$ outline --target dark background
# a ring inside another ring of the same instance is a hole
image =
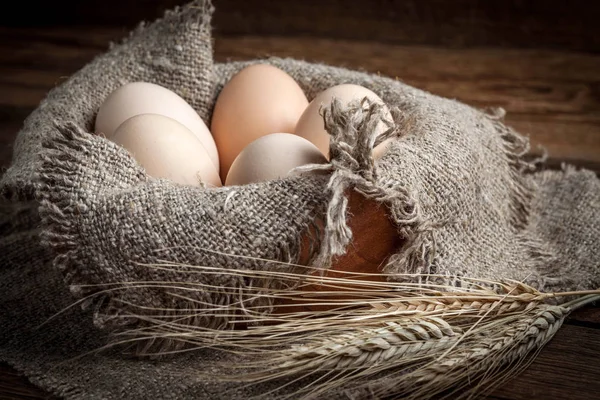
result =
[[[594,0],[554,1],[532,0],[349,0],[320,1],[214,0],[216,10],[213,21],[215,60],[220,61],[254,58],[270,55],[287,56],[368,71],[398,78],[416,87],[478,107],[501,106],[507,110],[506,124],[531,137],[534,152],[539,153],[538,145],[543,145],[550,155],[548,166],[557,167],[564,161],[600,172],[600,2]],[[14,138],[23,121],[48,91],[127,34],[140,20],[151,21],[173,6],[185,3],[180,0],[103,0],[83,1],[67,0],[39,1],[6,2],[0,15],[0,167],[8,167]],[[600,309],[592,307],[574,314],[526,372],[493,393],[494,399],[593,399],[600,393]],[[0,364],[0,399],[21,398],[38,399],[46,396],[5,365]]]
[[[350,39],[366,39],[398,44],[421,44],[456,47],[487,46],[507,46],[523,48],[546,48],[596,52],[600,51],[600,38],[598,27],[600,16],[600,3],[593,0],[552,1],[548,0],[351,0],[320,1],[316,0],[278,1],[250,0],[214,0],[217,10],[214,22],[218,35],[236,35],[251,32],[258,35],[303,35]],[[0,16],[0,24],[13,27],[40,26],[100,26],[131,27],[142,19],[151,20],[160,16],[164,10],[186,2],[179,0],[111,0],[97,1],[63,0],[45,1],[31,1],[11,2],[10,9],[5,9]]]
[[[220,61],[252,58],[270,55],[288,56],[354,68],[396,77],[414,86],[479,107],[500,106],[508,110],[507,123],[531,138],[535,152],[540,143],[549,151],[553,165],[565,160],[596,169],[600,164],[600,2],[583,0],[563,1],[523,0],[345,0],[321,1],[215,0],[216,11],[214,16],[215,60]],[[20,123],[39,102],[50,88],[61,82],[96,55],[106,50],[110,41],[118,41],[142,20],[151,21],[168,9],[185,2],[181,0],[66,0],[44,1],[35,0],[10,3],[0,15],[0,161],[10,156],[9,144]]]

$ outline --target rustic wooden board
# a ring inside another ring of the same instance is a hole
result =
[[[531,138],[533,151],[540,152],[537,146],[542,145],[553,158],[575,162],[600,165],[600,82],[597,75],[600,70],[600,57],[596,55],[545,50],[501,49],[454,49],[390,45],[365,41],[356,41],[309,38],[243,36],[217,38],[215,45],[215,58],[219,61],[244,59],[268,56],[287,56],[365,70],[397,78],[407,83],[439,95],[459,100],[477,107],[503,107],[507,112],[506,123]],[[0,28],[0,35],[11,40],[1,41],[0,88],[4,94],[0,100],[0,122],[15,124],[39,103],[48,90],[61,82],[96,55],[105,50],[109,41],[115,41],[123,36],[122,30],[115,28],[54,28],[50,29]]]
[[[600,33],[598,26],[599,3],[585,1],[557,2],[551,7],[543,0],[443,1],[373,1],[367,8],[361,0],[322,2],[296,2],[216,0],[215,31],[215,58],[219,61],[244,59],[270,55],[294,57],[385,74],[436,94],[456,99],[478,107],[501,106],[507,110],[506,122],[522,133],[530,135],[534,145],[542,144],[552,156],[550,164],[555,167],[565,160],[600,172]],[[17,13],[1,13],[0,26],[0,168],[9,165],[12,142],[23,120],[47,92],[108,47],[109,42],[120,40],[138,20],[155,18],[165,8],[185,2],[181,0],[112,0],[81,2],[67,0],[60,2],[29,2],[16,5]],[[575,313],[552,341],[525,372],[495,391],[490,399],[587,399],[597,397],[600,392],[597,377],[600,373],[600,308],[591,307]],[[50,398],[6,365],[0,364],[0,399],[30,399]],[[46,18],[31,17],[29,10],[33,8]]]
[[[531,48],[549,48],[595,52],[600,51],[600,37],[598,33],[599,2],[586,0],[555,1],[535,0],[330,0],[277,1],[269,0],[212,0],[215,6],[214,25],[218,35],[244,35],[250,32],[264,36],[315,36],[355,40],[367,39],[386,43],[464,47],[485,46]],[[11,12],[0,13],[0,25],[15,26],[91,25],[131,27],[142,20],[154,20],[166,10],[189,0],[57,0],[50,2],[46,0],[30,0],[26,2],[11,2]]]

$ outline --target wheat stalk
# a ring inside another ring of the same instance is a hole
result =
[[[253,338],[263,348],[267,337],[271,346],[289,344],[291,333],[294,341],[300,341],[304,338],[326,333],[330,337],[337,332],[355,328],[367,328],[374,332],[378,329],[389,329],[393,326],[402,327],[400,319],[415,316],[421,318],[424,326],[429,324],[427,318],[431,321],[450,321],[455,325],[452,330],[460,330],[460,324],[468,324],[467,317],[474,318],[491,312],[490,317],[527,310],[539,303],[540,299],[537,294],[525,293],[510,295],[512,289],[507,289],[507,294],[493,294],[488,291],[478,295],[472,292],[462,293],[455,292],[447,293],[438,292],[428,296],[413,294],[395,293],[395,300],[388,299],[363,301],[355,300],[342,302],[342,307],[324,312],[301,313],[296,315],[267,315],[259,311],[255,314],[244,308],[245,316],[240,316],[240,309],[235,303],[196,310],[181,309],[173,311],[169,309],[158,309],[151,313],[143,307],[139,307],[143,313],[135,314],[122,314],[122,318],[136,318],[144,322],[144,326],[120,333],[121,336],[137,337],[141,340],[145,337],[156,339],[161,337],[176,341],[178,337],[195,346],[224,345],[240,342],[245,344],[247,348],[253,347]],[[225,319],[234,327],[236,323],[236,314],[240,321],[251,321],[257,325],[245,330],[234,330],[222,333],[224,326],[215,326],[215,321]],[[193,322],[208,320],[212,315],[213,320],[211,324],[194,325]],[[137,306],[130,303],[123,303],[134,310]],[[354,306],[350,310],[346,309],[347,304]],[[404,320],[414,325],[414,320]],[[324,294],[320,292],[314,295]]]
[[[388,365],[381,368],[369,370],[369,363],[360,365],[368,370],[366,374],[354,374],[352,378],[364,378],[354,383],[354,392],[350,390],[348,395],[353,398],[363,397],[424,399],[436,397],[443,393],[450,398],[468,397],[476,393],[480,395],[484,389],[497,385],[512,372],[511,367],[519,367],[519,363],[526,360],[533,351],[541,349],[556,333],[569,313],[575,308],[600,298],[598,295],[582,298],[564,306],[556,306],[540,304],[526,312],[492,319],[478,327],[469,338],[457,336],[446,344],[461,344],[448,353],[447,346],[435,347],[433,352],[419,352],[394,358],[387,358]],[[327,392],[348,384],[349,380],[339,376],[334,380],[329,380],[318,386],[297,394],[313,396]],[[374,381],[364,380],[365,377],[374,376],[387,368],[391,373]],[[397,367],[408,365],[412,362],[422,362],[419,366],[408,372]],[[471,385],[478,380],[478,385],[471,389],[460,394],[455,393],[467,384]],[[298,354],[291,357],[298,358],[296,366],[292,362],[290,367],[297,368],[303,360]],[[372,350],[358,348],[359,352],[351,354],[358,358],[363,356],[358,353]],[[332,364],[331,358],[336,352],[331,350],[326,362]],[[323,360],[322,355],[315,352],[315,360]],[[347,358],[350,354],[338,354],[338,359]],[[348,333],[348,344],[352,343],[352,334]],[[303,356],[311,353],[303,348]],[[314,363],[309,366],[316,369],[317,365]]]
[[[529,294],[525,294],[507,297],[502,299],[490,299],[480,298],[474,299],[472,295],[442,293],[428,298],[408,299],[402,299],[381,303],[373,304],[373,309],[382,313],[392,313],[415,312],[424,314],[429,313],[449,312],[468,313],[478,315],[482,315],[491,311],[496,316],[509,313],[526,311],[533,308],[544,299],[539,296],[533,296]]]
[[[470,338],[461,337],[461,331],[451,327],[444,321],[437,318],[424,328],[422,324],[423,320],[417,319],[414,324],[403,327],[394,326],[390,329],[382,329],[353,331],[335,338],[327,339],[317,345],[294,346],[283,357],[288,363],[278,364],[279,368],[292,370],[295,374],[308,373],[320,374],[329,369],[340,371],[333,379],[325,379],[321,383],[295,392],[291,397],[300,396],[310,398],[339,389],[345,386],[352,398],[401,398],[424,399],[433,397],[452,389],[460,388],[465,381],[472,383],[479,379],[478,390],[482,389],[492,381],[500,379],[496,369],[527,357],[532,350],[540,348],[551,339],[561,325],[570,310],[559,306],[539,305],[526,313],[492,320],[480,326]],[[370,380],[383,372],[390,372],[382,378]],[[262,373],[263,381],[271,371]],[[411,372],[405,369],[410,366],[414,367]],[[446,350],[453,347],[452,351],[446,354]],[[452,398],[460,397],[451,392]],[[466,396],[471,392],[466,392],[461,395]]]
[[[560,296],[573,296],[600,291],[557,293],[542,293],[518,281],[492,281],[460,278],[460,288],[436,282],[448,277],[429,275],[394,275],[392,281],[378,282],[310,275],[294,272],[241,270],[162,263],[148,267],[176,271],[182,267],[199,275],[229,275],[238,280],[252,282],[246,287],[215,286],[200,282],[124,282],[99,287],[101,294],[111,296],[120,308],[119,319],[138,321],[134,328],[117,332],[111,345],[137,345],[139,354],[160,355],[206,348],[251,356],[245,367],[255,367],[253,371],[239,374],[230,371],[219,379],[256,383],[281,379],[293,382],[301,377],[313,377],[311,384],[288,395],[294,397],[314,397],[342,388],[360,396],[424,398],[463,387],[466,382],[478,381],[477,391],[489,387],[492,380],[508,374],[533,351],[540,348],[554,335],[571,309],[584,303],[568,303],[561,306],[548,306],[547,301]],[[171,306],[159,308],[134,303],[119,294],[137,288],[157,289],[172,299]],[[292,311],[297,304],[326,305],[326,311]],[[270,313],[274,304],[279,306],[279,314]],[[276,288],[269,285],[275,280],[283,283]],[[284,397],[284,383],[277,397]],[[319,284],[323,290],[309,290]],[[512,368],[501,370],[507,364]]]

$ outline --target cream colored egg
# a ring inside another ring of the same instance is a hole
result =
[[[293,169],[302,165],[327,163],[326,157],[311,143],[305,139],[292,134],[284,133],[274,133],[262,137],[249,144],[238,156],[232,164],[226,180],[226,185],[241,185],[250,183],[267,181],[285,177]]]
[[[194,109],[182,98],[170,90],[156,84],[141,82],[127,83],[111,93],[101,106],[96,117],[95,128],[96,133],[102,134],[110,139],[119,126],[125,121],[134,116],[142,114],[159,114],[174,119],[189,129],[198,138],[213,162],[215,168],[219,169],[219,161],[216,145],[208,128]]]
[[[264,64],[257,64],[245,68],[238,73],[225,85],[216,102],[211,124],[211,131],[219,151],[221,177],[227,176],[230,166],[245,146],[262,136],[278,132],[293,132],[299,117],[307,106],[308,102],[302,90],[290,75],[275,67]]]
[[[296,126],[295,134],[305,138],[317,146],[323,154],[329,157],[329,135],[325,129],[323,118],[320,112],[321,107],[329,106],[334,97],[340,101],[345,108],[353,100],[361,101],[365,96],[370,100],[377,103],[384,104],[381,98],[370,90],[361,86],[352,84],[342,84],[330,88],[317,95],[302,114]],[[387,128],[384,123],[379,123],[377,135],[383,133]],[[386,105],[385,111],[390,121],[393,119]]]
[[[110,139],[128,150],[149,175],[158,178],[164,178],[181,184],[199,186],[202,182],[209,186],[222,186],[219,176],[208,154],[196,136],[187,128],[175,120],[165,116],[156,114],[142,114],[130,118],[121,124]]]

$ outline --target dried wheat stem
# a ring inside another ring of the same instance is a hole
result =
[[[364,343],[352,342],[346,350],[357,345],[365,347],[372,346],[374,333],[381,327],[404,327],[411,318],[420,318],[425,326],[428,322],[427,318],[433,321],[448,321],[457,329],[468,324],[469,320],[461,317],[471,317],[491,318],[532,309],[538,304],[538,294],[534,290],[513,285],[504,287],[500,292],[519,293],[518,295],[499,294],[488,290],[481,290],[479,294],[471,292],[435,292],[431,294],[396,294],[397,300],[382,299],[370,302],[358,300],[352,309],[332,310],[322,313],[267,315],[263,312],[253,312],[239,303],[230,300],[225,304],[208,304],[177,294],[173,295],[187,304],[179,304],[179,309],[163,308],[154,310],[141,307],[142,315],[122,313],[121,317],[138,319],[141,323],[132,330],[122,332],[120,336],[147,338],[156,344],[160,339],[172,347],[177,340],[199,346],[223,347],[245,345],[249,349],[263,349],[293,343],[291,335],[295,335],[298,344],[308,339],[313,349],[321,346],[325,348],[337,340],[347,341],[348,337],[339,332],[350,329],[358,340],[371,340]],[[303,357],[306,364],[319,365],[328,368],[355,362],[350,359],[343,361],[337,360],[338,354],[325,361],[324,355],[308,351]],[[410,347],[405,343],[403,348],[383,348],[375,346],[368,358],[374,360],[393,357],[397,353],[408,352]],[[244,320],[256,324],[249,329],[229,331]],[[437,350],[444,348],[449,351],[452,341],[444,339],[434,345]],[[332,336],[334,341],[315,345],[315,339]],[[219,340],[215,340],[215,330],[228,330],[229,334],[219,333]],[[133,303],[123,302],[133,309],[138,308]],[[415,350],[419,345],[413,343],[410,349]],[[167,347],[157,346],[167,352]],[[434,344],[420,345],[426,348]],[[180,348],[183,343],[174,347]]]

